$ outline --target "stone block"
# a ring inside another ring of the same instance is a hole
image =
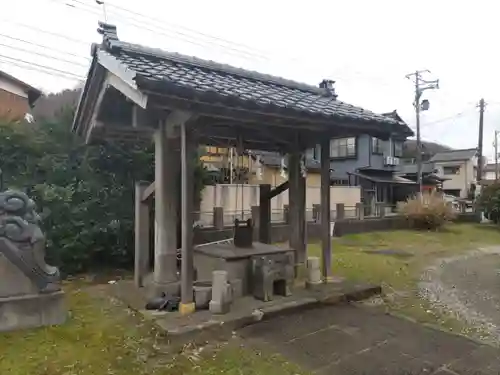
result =
[[[230,287],[228,281],[228,276],[226,271],[213,271],[212,290],[212,298],[209,304],[209,309],[211,313],[216,314],[224,314],[229,312],[230,304],[232,297],[230,294]]]
[[[0,298],[17,296],[19,295],[36,294],[38,293],[38,289],[29,278],[28,278],[1,253],[0,254],[0,276],[1,280],[0,285]]]
[[[295,274],[294,259],[293,254],[276,254],[272,255],[257,256],[252,258],[253,266],[252,288],[254,297],[266,302],[273,299],[274,294],[285,296],[291,295],[291,288],[293,284]]]
[[[67,310],[64,301],[64,291],[42,294],[20,295],[0,298],[0,332],[62,324],[67,320]]]
[[[212,297],[212,287],[211,282],[196,282],[194,286],[193,285],[195,303],[196,309],[208,309],[210,301]]]
[[[234,279],[230,281],[230,283],[232,290],[232,294],[233,300],[239,298],[241,298],[243,295],[243,283],[242,279]]]
[[[322,282],[321,272],[320,261],[319,257],[309,257],[307,261],[307,276],[306,287],[310,288],[314,288],[316,286],[321,284]]]

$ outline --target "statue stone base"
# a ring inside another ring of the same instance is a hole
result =
[[[8,331],[52,325],[58,325],[64,323],[67,317],[67,310],[64,301],[64,292],[60,290],[46,293],[40,293],[35,285],[20,271],[15,267],[0,253],[0,273],[1,277],[0,290],[0,332]]]
[[[36,212],[34,203],[25,193],[12,191],[0,192],[0,332],[64,323],[67,317],[67,311],[64,304],[64,293],[61,288],[59,270],[45,263],[45,237],[39,225],[40,218]]]

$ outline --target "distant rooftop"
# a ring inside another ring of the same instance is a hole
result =
[[[472,158],[477,155],[477,148],[472,148],[470,149],[452,150],[444,152],[439,152],[434,155],[430,160],[430,162],[438,162],[455,161],[459,161],[468,160]]]
[[[18,86],[22,87],[26,92],[28,95],[28,99],[30,106],[34,106],[33,105],[36,101],[42,94],[42,92],[34,87],[15,77],[5,72],[0,70],[0,77],[12,82]]]

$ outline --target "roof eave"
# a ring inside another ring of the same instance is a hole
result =
[[[146,93],[161,96],[167,95],[170,97],[176,97],[182,100],[188,98],[192,98],[195,94],[203,104],[217,103],[217,106],[226,102],[228,106],[236,106],[247,107],[249,111],[275,112],[284,116],[293,116],[300,120],[299,115],[314,122],[321,123],[327,123],[333,121],[346,124],[350,127],[356,124],[362,127],[367,126],[364,130],[368,132],[372,131],[378,133],[383,132],[389,134],[396,131],[395,127],[400,125],[393,120],[387,122],[375,120],[369,120],[358,117],[337,116],[305,111],[301,111],[294,108],[283,107],[270,103],[258,103],[250,100],[246,100],[222,95],[216,92],[200,92],[195,89],[182,86],[170,82],[154,80],[138,74],[133,78],[139,90]],[[386,126],[394,129],[388,129],[384,132],[379,129],[370,129],[368,125],[375,125]],[[282,113],[286,111],[290,113]]]

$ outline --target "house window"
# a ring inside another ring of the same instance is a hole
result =
[[[377,154],[383,154],[383,141],[378,138],[374,137],[372,137],[372,153]]]
[[[331,185],[336,186],[349,186],[349,181],[348,179],[338,178],[336,179],[332,179],[331,181]]]
[[[394,142],[394,156],[397,157],[402,157],[403,155],[403,143],[401,142]]]
[[[444,167],[443,168],[443,174],[446,175],[456,175],[460,173],[460,166],[446,166]]]
[[[330,142],[330,154],[331,158],[347,158],[356,157],[356,137],[350,137],[348,138],[344,138],[332,139]]]

